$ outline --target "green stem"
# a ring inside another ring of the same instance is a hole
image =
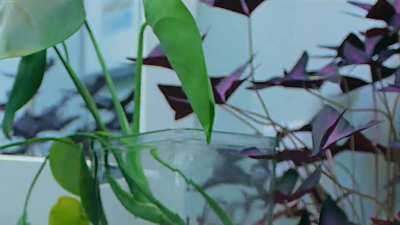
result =
[[[137,58],[135,66],[136,71],[135,72],[135,93],[134,104],[133,123],[132,127],[134,135],[135,134],[139,134],[140,132],[140,126],[141,104],[141,91],[142,75],[143,57],[144,35],[145,30],[148,24],[145,22],[141,27],[139,35],[137,53]]]
[[[39,169],[35,175],[33,180],[30,186],[24,203],[24,207],[23,211],[24,215],[26,215],[28,204],[32,194],[33,189],[35,185],[47,162],[48,158],[46,157],[44,161],[39,168]]]
[[[68,73],[76,88],[85,102],[87,106],[88,109],[94,118],[95,121],[97,125],[101,130],[105,131],[106,129],[105,125],[104,124],[101,119],[99,111],[93,98],[90,94],[89,90],[86,87],[80,80],[73,68],[71,66],[64,58],[61,54],[59,50],[55,45],[54,47],[53,47]]]
[[[129,123],[124,110],[118,98],[117,91],[111,75],[108,69],[98,43],[94,35],[90,26],[86,20],[85,23],[85,27],[89,35],[91,41],[93,45],[99,62],[103,72],[105,76],[106,83],[111,95],[113,104],[116,111],[118,120],[122,130],[123,130],[124,134],[130,134],[131,132],[130,128]]]
[[[67,62],[70,63],[70,60],[68,47],[66,43],[64,42],[66,41],[62,42],[62,46],[64,51],[65,57]]]

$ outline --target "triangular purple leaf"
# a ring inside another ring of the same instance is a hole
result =
[[[370,9],[374,6],[371,4],[363,3],[356,1],[348,1],[348,3],[358,7],[367,11],[372,10]]]
[[[359,88],[370,84],[370,83],[361,79],[353,77],[347,76],[341,76],[340,79],[340,87],[343,93],[347,93],[354,90]]]
[[[246,16],[250,16],[253,11],[266,0],[202,0],[200,1],[208,5],[224,9],[238,13],[242,14]]]
[[[290,72],[287,74],[286,78],[295,79],[304,80],[307,73],[306,68],[308,63],[309,57],[308,53],[306,52],[304,52]]]
[[[385,22],[390,23],[392,18],[396,13],[394,6],[387,1],[385,0],[378,0],[376,4],[370,9],[367,15],[367,18],[373,19],[387,21]]]
[[[164,85],[158,85],[159,88],[161,92],[162,92],[171,108],[174,110],[175,114],[175,120],[177,120],[185,117],[193,113],[193,110],[182,88],[178,86]]]
[[[354,134],[369,128],[378,124],[380,122],[372,121],[364,125],[357,128],[352,127],[348,121],[343,117],[344,112],[340,113],[333,108],[329,106],[325,106],[317,115],[313,122],[313,129],[312,133],[313,143],[313,155],[316,155],[327,149],[332,145],[337,142]]]
[[[241,66],[231,73],[229,76],[225,77],[219,81],[217,85],[215,85],[215,93],[221,101],[222,102],[226,102],[228,97],[228,92],[239,83],[241,83],[240,77],[241,77],[248,66],[250,62],[247,62],[247,63]],[[234,88],[237,89],[237,88],[238,87]]]

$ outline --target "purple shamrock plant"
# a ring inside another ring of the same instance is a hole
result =
[[[256,8],[266,1],[267,0],[201,0],[203,3],[211,6],[220,8],[238,13],[246,16],[250,16]]]

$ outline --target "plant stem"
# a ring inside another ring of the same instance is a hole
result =
[[[262,132],[256,127],[248,121],[247,120],[243,118],[230,108],[227,106],[223,106],[225,105],[221,106],[224,110],[230,113],[236,118],[244,124],[248,126],[249,128],[253,129],[257,136],[258,135],[262,135]]]
[[[139,134],[140,132],[140,128],[141,106],[141,97],[142,85],[141,87],[142,81],[142,74],[143,58],[144,36],[145,30],[148,24],[145,22],[141,27],[140,29],[138,43],[137,54],[136,58],[137,58],[135,66],[136,71],[134,76],[135,80],[135,87],[134,106],[134,110],[132,124],[133,133],[135,134]]]
[[[48,158],[47,156],[39,168],[33,179],[33,180],[28,190],[24,204],[24,206],[23,213],[26,214],[29,201],[31,197],[32,193],[34,187],[37,182],[37,181],[45,166],[48,160]]]
[[[62,42],[62,45],[65,55],[66,60],[69,64],[70,62],[70,60],[68,47],[66,43],[64,42],[66,41]]]
[[[118,96],[116,88],[111,75],[108,69],[98,43],[88,22],[86,20],[85,22],[85,27],[88,33],[95,50],[97,57],[105,77],[106,83],[111,95],[113,104],[116,111],[118,120],[121,128],[123,130],[124,134],[130,134],[131,132],[130,126],[124,110],[118,98]]]
[[[94,100],[86,86],[82,83],[74,70],[71,66],[64,58],[56,46],[53,47],[68,73],[71,79],[76,87],[77,90],[80,94],[86,104],[86,105],[93,117],[99,129],[106,132],[106,128],[104,124],[101,119],[99,111]]]

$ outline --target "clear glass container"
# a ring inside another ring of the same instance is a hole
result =
[[[128,137],[119,139],[113,144],[119,155],[125,159],[133,150],[141,149],[141,161],[153,195],[165,206],[174,212],[178,213],[187,224],[194,225],[205,225],[222,224],[202,196],[178,174],[166,168],[150,154],[150,150],[157,149],[160,158],[171,166],[177,168],[187,177],[191,179],[204,189],[208,195],[218,202],[235,224],[254,224],[265,217],[267,206],[266,194],[272,177],[272,162],[265,160],[256,160],[241,156],[240,151],[250,148],[256,148],[266,153],[271,153],[275,150],[276,142],[274,138],[222,132],[214,132],[211,143],[207,144],[202,130],[192,129],[174,129],[147,133],[134,137]],[[103,199],[106,212],[110,225],[153,224],[131,216],[119,203],[115,197],[110,198],[112,190],[105,181],[102,187],[103,196],[109,196]],[[124,184],[122,177],[116,169],[113,175]],[[111,156],[110,164],[116,164]]]

